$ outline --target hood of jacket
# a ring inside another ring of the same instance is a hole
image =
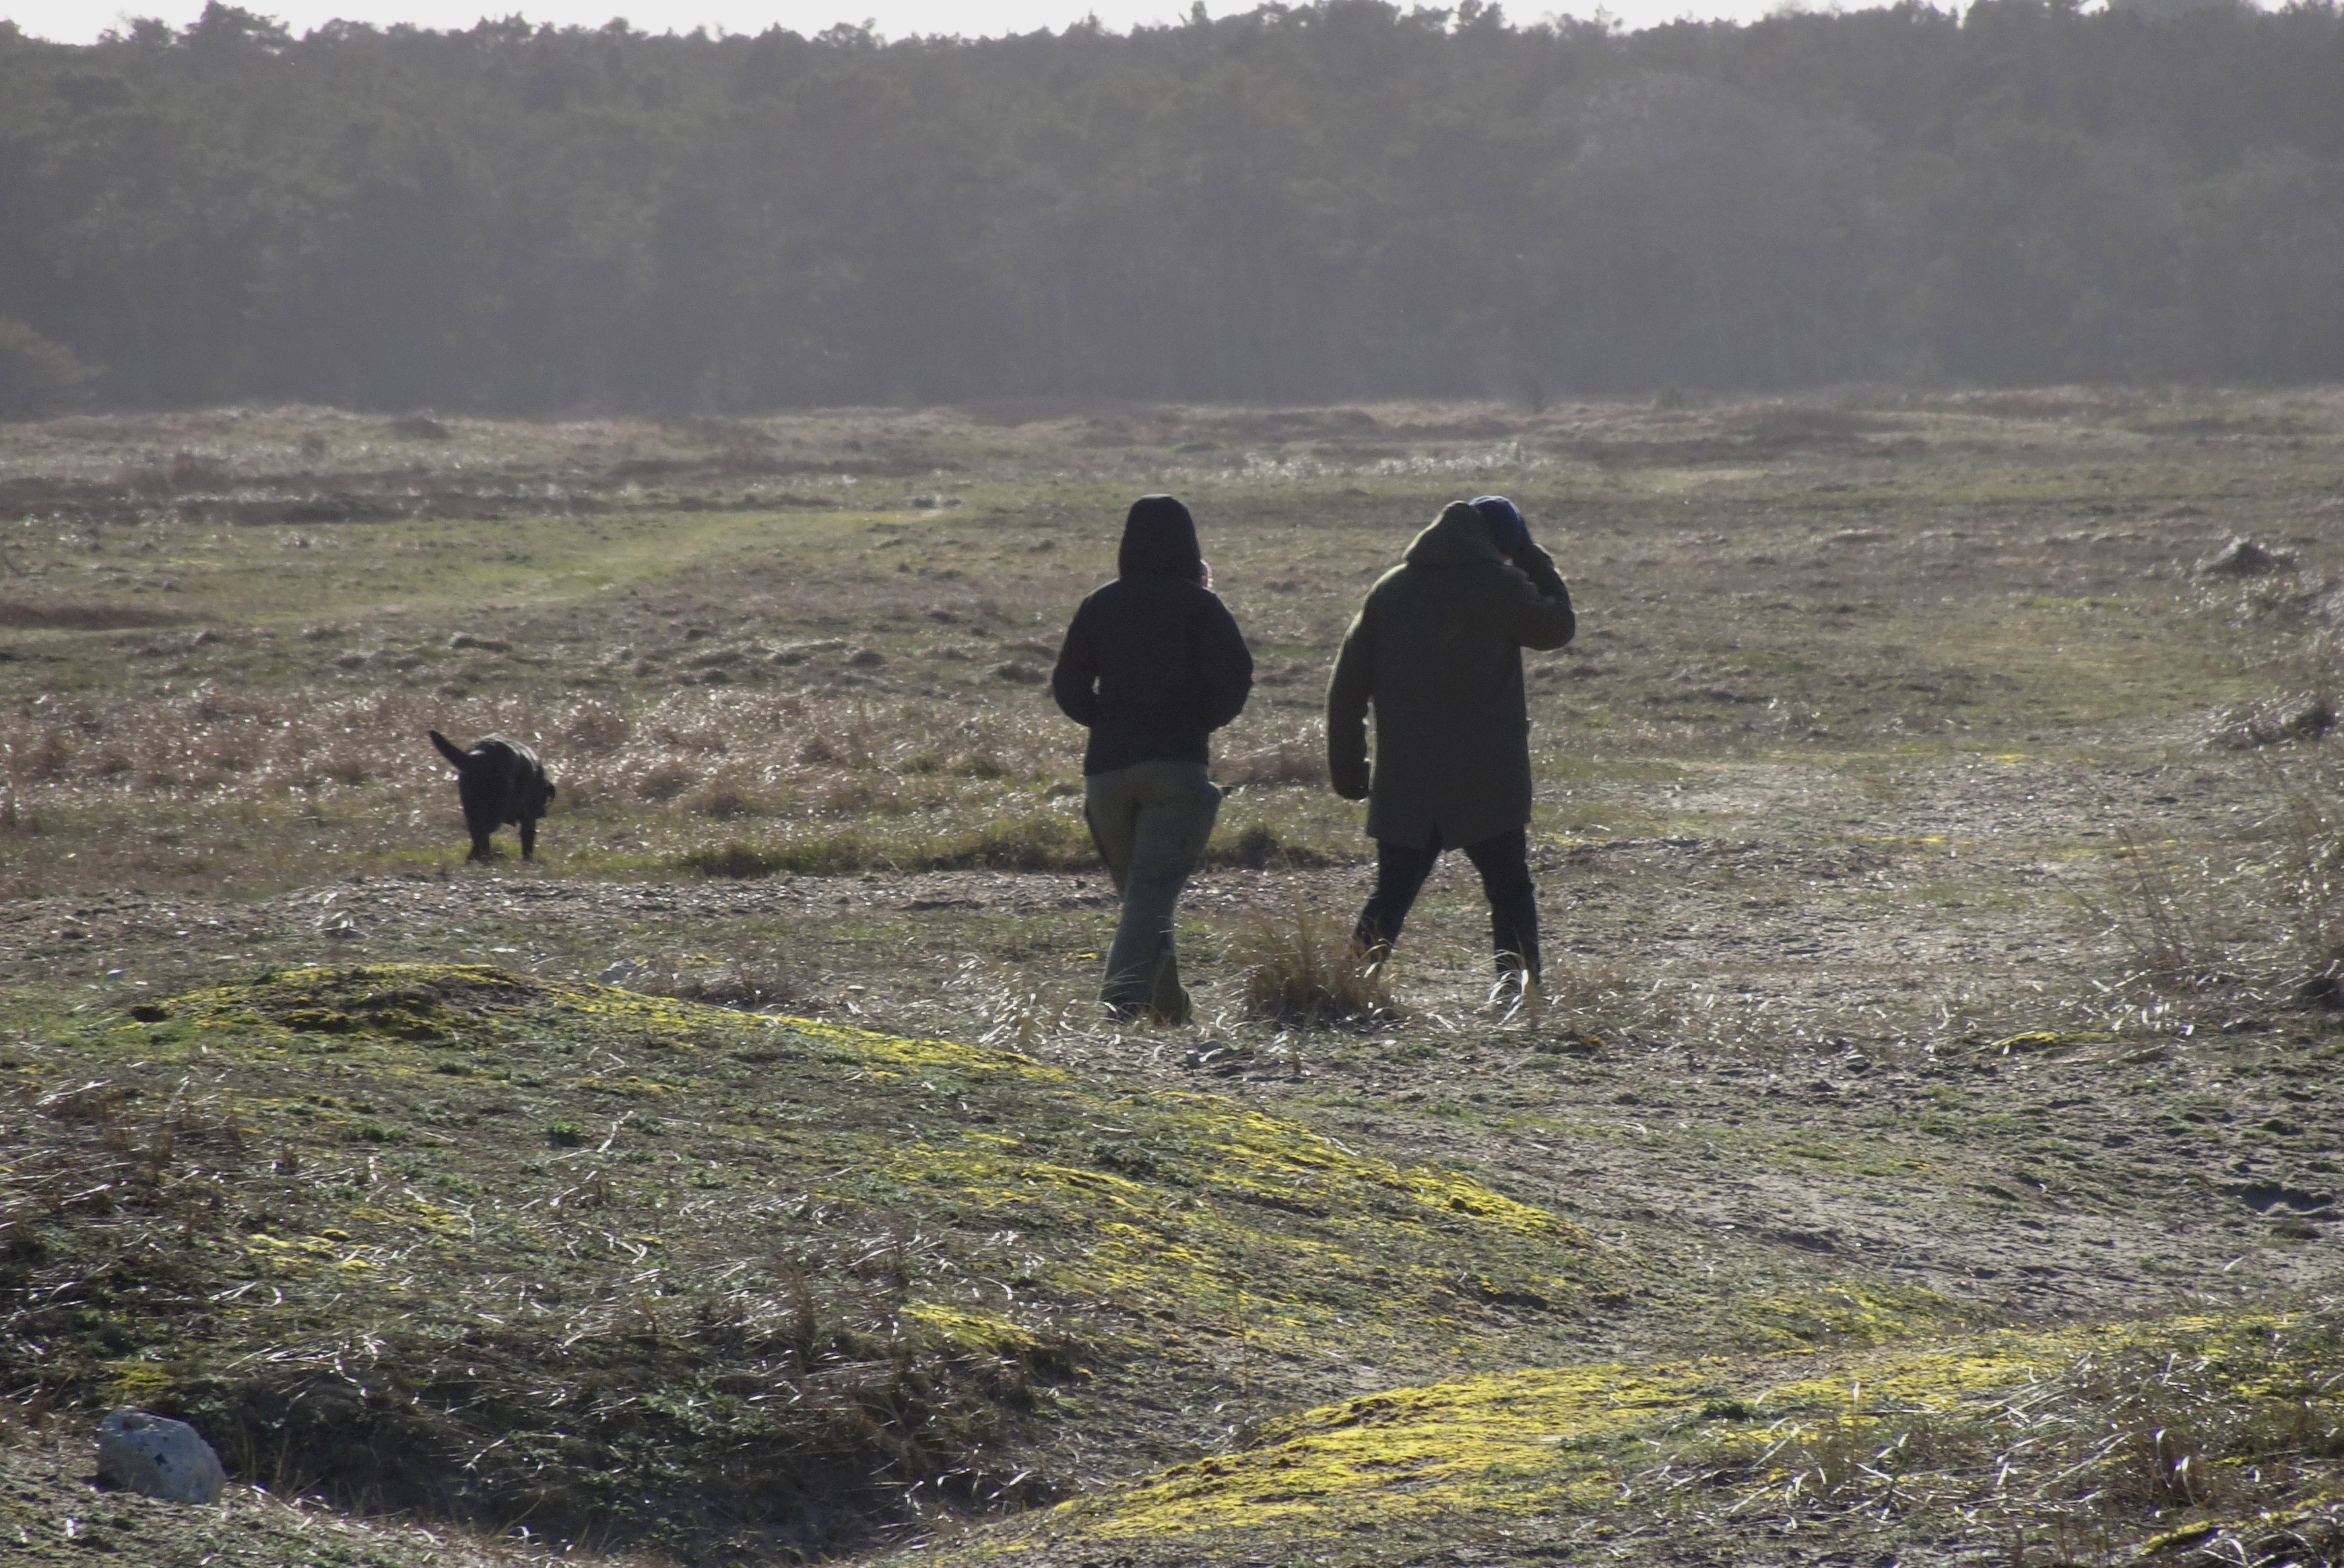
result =
[[[1127,515],[1118,555],[1118,575],[1125,577],[1168,575],[1192,582],[1201,579],[1204,565],[1193,518],[1184,504],[1171,495],[1146,495],[1134,503]]]
[[[1470,503],[1462,501],[1450,503],[1438,519],[1416,537],[1404,554],[1404,561],[1410,566],[1436,568],[1500,562],[1504,560],[1491,538],[1489,523]]]

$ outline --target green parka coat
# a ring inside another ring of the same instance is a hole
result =
[[[1451,505],[1408,547],[1403,563],[1378,580],[1346,633],[1328,691],[1327,728],[1330,778],[1337,794],[1370,801],[1366,831],[1375,839],[1421,848],[1437,834],[1440,845],[1457,849],[1528,824],[1532,804],[1521,648],[1556,649],[1571,641],[1576,626],[1569,592],[1544,551],[1528,545],[1521,570],[1501,557],[1480,512],[1460,501]],[[1366,720],[1372,705],[1375,727],[1374,761],[1370,770]]]

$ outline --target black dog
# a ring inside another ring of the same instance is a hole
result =
[[[473,845],[467,859],[483,862],[491,858],[490,835],[508,822],[518,826],[523,860],[533,858],[537,823],[556,792],[534,752],[524,744],[496,735],[477,741],[469,751],[460,750],[436,730],[429,733],[436,747],[459,774],[460,800]]]

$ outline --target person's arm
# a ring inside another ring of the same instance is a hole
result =
[[[1201,646],[1202,683],[1205,699],[1205,721],[1207,730],[1216,730],[1233,721],[1246,706],[1252,683],[1253,662],[1241,632],[1226,606],[1216,596],[1210,600],[1211,613],[1206,617]]]
[[[1366,723],[1372,687],[1373,641],[1369,605],[1363,605],[1345,635],[1330,680],[1327,696],[1326,728],[1329,780],[1336,794],[1348,800],[1365,799],[1370,792],[1371,777]]]
[[[1097,703],[1096,683],[1099,673],[1098,652],[1086,612],[1089,607],[1087,599],[1071,621],[1051,677],[1051,692],[1058,706],[1072,721],[1089,728],[1095,721]]]
[[[1559,649],[1571,642],[1575,633],[1575,617],[1569,591],[1548,552],[1534,542],[1526,542],[1514,557],[1514,563],[1526,578],[1529,591],[1514,607],[1514,636],[1522,646],[1541,651]]]

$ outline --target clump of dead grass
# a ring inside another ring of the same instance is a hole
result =
[[[2315,742],[2281,759],[2265,754],[2254,759],[2275,804],[2266,818],[2226,854],[2171,840],[2154,840],[2122,827],[2103,895],[2082,899],[2083,908],[2121,948],[2127,971],[2105,994],[2123,1005],[2107,1017],[2107,1027],[2195,1030],[2211,1015],[2291,996],[2299,1003],[2344,1007],[2344,763],[2326,742]]]
[[[1369,1026],[1396,1020],[1404,1015],[1390,994],[1386,966],[1361,951],[1340,922],[1298,901],[1286,919],[1265,919],[1240,939],[1238,950],[1247,966],[1242,991],[1244,1011],[1251,1018],[1287,1026],[1311,1028]]]
[[[1074,1033],[1078,1017],[1092,1010],[1066,989],[1015,966],[989,965],[973,956],[963,960],[950,985],[955,989],[973,995],[980,1027],[977,1043],[1032,1055],[1050,1037]]]
[[[2208,931],[2208,916],[2196,878],[2191,877],[2176,845],[2147,841],[2127,827],[2117,830],[2120,852],[2111,870],[2110,899],[2099,911],[2127,948],[2136,972],[2165,989],[2202,990],[2221,979]]]
[[[1241,786],[1273,787],[1322,784],[1327,779],[1324,738],[1306,729],[1302,733],[1285,736],[1223,760],[1218,771],[1228,783]]]
[[[634,793],[640,799],[652,803],[665,803],[681,797],[699,781],[698,770],[687,762],[671,757],[641,771],[634,780]]]
[[[2344,1007],[2344,777],[2334,760],[2323,754],[2286,767],[2267,764],[2267,775],[2279,802],[2278,821],[2286,845],[2279,862],[2278,901],[2285,912],[2298,974],[2295,990],[2300,999],[2332,1007]]]
[[[815,992],[815,978],[807,966],[773,953],[765,956],[731,958],[713,964],[692,964],[654,970],[629,980],[629,987],[639,992],[745,1011],[781,1011],[806,1005]]]
[[[761,807],[754,798],[732,784],[722,781],[711,781],[685,795],[682,804],[695,814],[721,821],[730,821],[743,816],[758,814]]]
[[[1545,966],[1541,979],[1549,1019],[1569,1025],[1574,1035],[1600,1037],[1608,1033],[1622,1033],[1638,1022],[1639,1000],[1649,998],[1650,986],[1641,985],[1615,965],[1570,963],[1551,958]]]

